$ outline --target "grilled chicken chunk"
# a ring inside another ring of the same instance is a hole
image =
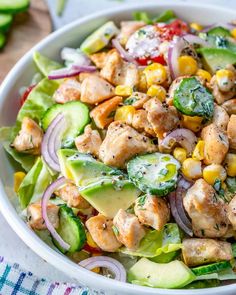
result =
[[[229,147],[232,149],[236,149],[236,115],[231,115],[229,121],[227,128],[227,133],[229,141]]]
[[[226,234],[228,227],[228,221],[226,209],[226,205],[222,199],[217,196],[215,191],[212,186],[207,183],[204,179],[198,179],[194,184],[187,192],[183,200],[184,207],[191,219],[194,233],[198,237],[206,237],[213,238],[222,237]]]
[[[41,151],[41,145],[43,138],[43,131],[35,121],[28,117],[24,117],[22,121],[21,129],[19,133],[14,140],[12,144],[12,145],[18,152],[27,153],[35,155],[40,155]]]
[[[69,183],[67,184],[55,192],[56,195],[60,197],[63,201],[67,202],[67,204],[70,208],[71,207],[82,209],[86,209],[90,207],[90,204],[82,197],[80,195],[78,187],[71,183]]]
[[[53,99],[54,97],[55,102],[63,104],[67,102],[72,101],[78,100],[80,99],[81,91],[81,84],[75,79],[77,78],[71,78],[69,79],[65,79],[63,83],[61,84],[54,94]]]
[[[155,137],[155,133],[152,127],[147,118],[147,111],[146,111],[142,109],[141,110],[137,110],[134,115],[132,121],[132,126],[139,132],[144,132],[148,135]]]
[[[220,106],[215,104],[214,108],[213,123],[218,127],[221,129],[226,130],[229,120],[229,116],[224,108]]]
[[[140,224],[138,218],[133,214],[127,213],[124,209],[120,209],[116,215],[113,220],[114,225],[117,231],[116,235],[118,240],[128,248],[133,250],[137,248],[142,238],[144,237],[145,233],[144,227]]]
[[[227,211],[227,215],[229,220],[232,225],[233,229],[236,230],[236,195],[235,195],[228,205]]]
[[[170,217],[170,211],[168,207],[166,201],[161,198],[156,196],[146,195],[147,196],[142,196],[140,197],[136,200],[134,209],[135,213],[139,220],[141,224],[147,225],[157,230],[161,230],[168,221]]]
[[[114,252],[122,245],[117,239],[114,233],[112,228],[113,224],[112,220],[109,219],[104,216],[99,214],[99,215],[89,218],[86,222],[86,226],[93,239],[98,246],[104,251],[109,252]]]
[[[108,128],[106,136],[100,148],[99,153],[100,158],[106,165],[110,165],[115,167],[124,168],[127,161],[131,159],[134,156],[138,154],[156,152],[157,148],[151,141],[149,138],[139,133],[134,129],[128,125],[119,121],[115,121],[110,124]]]
[[[81,85],[81,101],[86,103],[93,104],[97,104],[101,102],[114,96],[114,88],[110,83],[98,76],[94,75],[90,75],[84,79]]]
[[[84,134],[81,135],[76,138],[75,141],[76,148],[77,148],[79,152],[84,153],[90,153],[97,157],[98,157],[99,151],[99,149],[102,143],[102,140],[98,131],[96,130],[92,130],[91,125],[87,125],[84,131]]]
[[[153,99],[148,100],[144,105],[145,110],[148,112],[147,118],[151,125],[158,138],[163,139],[165,133],[177,128],[180,122],[176,108],[173,106],[169,106],[165,103],[161,103],[157,98],[153,98]]]
[[[113,52],[108,55],[105,65],[102,69],[100,73],[101,77],[108,81],[112,84],[117,86],[118,85],[127,85],[133,87],[137,85],[139,81],[139,77],[138,68],[135,64],[126,62],[123,60],[117,50],[114,50]]]
[[[218,127],[216,124],[213,123],[203,128],[201,134],[202,139],[205,141],[204,152],[204,163],[208,165],[211,164],[221,164],[223,161],[228,151],[229,147],[229,143],[228,138],[225,131]]]
[[[31,228],[36,230],[40,230],[47,229],[47,228],[43,219],[42,214],[42,210],[41,203],[33,203],[29,205],[27,209],[27,215],[28,223]],[[59,218],[58,214],[59,210],[59,207],[54,204],[50,203],[48,203],[47,208],[47,214],[50,221],[54,227],[55,228],[57,228],[59,225]]]
[[[212,239],[204,239],[193,238],[189,239],[185,239],[183,242],[182,253],[185,263],[189,266],[192,267],[200,265],[205,264],[216,262],[224,260],[231,260],[233,257],[231,245],[230,243],[216,240]]]

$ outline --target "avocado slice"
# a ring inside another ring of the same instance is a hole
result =
[[[142,285],[157,288],[164,288],[168,289],[177,288],[181,288],[194,281],[196,277],[193,273],[183,262],[176,260],[168,263],[162,264],[156,263],[149,260],[145,258],[141,258],[129,271],[128,274],[128,280],[130,283]]]
[[[219,26],[217,27],[215,27],[211,29],[207,32],[208,35],[212,35],[224,37],[231,37],[231,34],[229,30],[223,27]]]
[[[86,38],[84,42],[81,44],[80,48],[83,52],[87,54],[91,54],[96,52],[107,46],[112,37],[113,37],[118,34],[119,30],[116,26],[113,21],[109,21],[99,28]]]
[[[130,182],[128,180],[127,175],[118,169],[106,165],[94,159],[91,155],[80,153],[72,149],[62,149],[57,152],[62,173],[67,178],[73,180],[80,189],[81,194],[98,212],[103,214],[108,217],[113,218],[119,209],[123,209],[125,210],[131,206],[140,193],[138,189]]]
[[[113,218],[117,213],[119,209],[127,209],[134,203],[136,199],[139,195],[138,189],[131,183],[127,180],[123,181],[117,180],[115,183],[114,179],[109,179],[105,178],[91,184],[80,191],[81,196],[85,199],[100,213],[109,218]]]
[[[233,52],[227,49],[215,48],[201,48],[196,51],[201,54],[204,63],[207,69],[213,74],[218,70],[220,69],[224,69],[226,66],[230,64],[235,65],[236,63],[236,53]]]

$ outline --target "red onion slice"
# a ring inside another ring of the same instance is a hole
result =
[[[182,52],[185,47],[186,49],[186,43],[183,38],[179,37],[172,41],[172,42],[169,47],[168,52],[168,64],[170,72],[172,79],[176,79],[179,75],[179,72],[178,59]]]
[[[49,185],[45,192],[44,193],[41,201],[42,213],[43,220],[45,221],[45,224],[47,228],[53,237],[59,244],[61,247],[67,251],[70,247],[70,245],[65,242],[60,236],[55,229],[49,219],[47,213],[47,205],[52,195],[57,189],[69,181],[66,179],[67,178],[61,177]]]
[[[55,171],[60,172],[60,167],[58,158],[57,156],[57,152],[59,148],[60,150],[61,144],[61,138],[63,133],[64,133],[66,126],[66,121],[64,115],[60,112],[53,120],[50,125],[49,125],[45,134],[43,138],[41,150],[42,156],[44,160],[51,169]]]
[[[81,51],[82,50],[72,48],[64,47],[61,52],[61,58],[66,61],[79,66],[89,66],[91,63],[91,61],[88,56]]]
[[[203,46],[204,47],[209,47],[209,46],[208,42],[201,38],[195,35],[189,34],[185,35],[183,37],[184,41],[185,40],[190,44],[194,45],[194,44]]]
[[[70,67],[61,69],[55,70],[49,73],[48,78],[48,79],[53,80],[66,78],[78,76],[80,73],[85,72],[92,72],[96,71],[96,67],[94,66],[81,66],[76,64],[72,64]]]
[[[114,259],[106,256],[96,256],[84,260],[79,263],[79,265],[89,270],[91,270],[97,267],[101,267],[106,268],[114,274],[114,279],[122,282],[126,282],[126,271],[124,267],[121,263]]]
[[[185,221],[187,220],[185,220],[186,218],[179,214],[178,208],[176,202],[176,194],[177,193],[173,192],[169,194],[169,199],[171,212],[176,222],[183,231],[190,236],[193,236],[193,232],[191,227],[189,227],[188,221],[186,225]]]
[[[166,152],[171,152],[172,149],[177,142],[180,146],[181,146],[186,149],[188,155],[191,155],[197,142],[197,138],[193,132],[188,129],[182,128],[178,128],[180,129],[177,129],[168,134],[162,141],[160,145]]]
[[[133,63],[137,65],[138,65],[138,64],[134,58],[123,48],[118,39],[113,39],[112,42],[112,44],[117,50],[121,56],[122,58],[131,63]]]

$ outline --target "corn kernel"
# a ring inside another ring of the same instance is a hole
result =
[[[182,161],[183,163],[185,159],[186,161],[187,156],[187,152],[184,148],[178,147],[176,147],[173,152],[173,155],[178,161],[182,163]]]
[[[100,248],[98,246],[92,238],[91,234],[88,232],[86,233],[87,243],[91,248]]]
[[[187,158],[182,164],[182,172],[184,175],[186,177],[190,179],[197,179],[201,177],[202,177],[202,172],[201,161],[193,159],[194,158]]]
[[[231,35],[234,37],[232,38],[236,38],[236,29],[235,27],[232,31],[231,29]]]
[[[232,71],[224,69],[223,69],[216,71],[216,79],[219,89],[224,92],[230,91],[232,87],[233,87],[235,82],[234,73]]]
[[[114,120],[116,121],[120,121],[124,122],[128,124],[132,124],[134,113],[135,115],[136,110],[133,106],[127,105],[128,106],[123,106],[117,109],[115,115]]]
[[[197,23],[191,23],[190,25],[191,29],[196,30],[194,31],[199,31],[203,30],[203,26]]]
[[[166,98],[166,92],[165,88],[159,85],[154,85],[150,86],[150,87],[147,92],[147,95],[152,96],[152,97],[155,96],[162,102],[164,102]]]
[[[147,84],[146,77],[143,71],[139,71],[139,77],[138,90],[145,93],[147,90]]]
[[[14,174],[14,191],[17,193],[22,182],[26,174],[23,172],[17,172],[15,173]]]
[[[196,160],[203,160],[204,158],[204,148],[205,142],[202,140],[200,140],[195,147],[192,155],[192,158]]]
[[[214,185],[215,181],[218,179],[222,181],[224,181],[225,180],[227,176],[226,171],[222,165],[216,164],[212,164],[207,166],[203,169],[203,176],[204,180],[210,184],[210,185]]]
[[[178,64],[180,75],[193,75],[197,72],[198,68],[197,62],[193,57],[189,56],[180,56],[178,59]]]
[[[236,175],[236,154],[229,153],[226,155],[225,162],[225,166],[228,176],[233,177],[235,177]]]
[[[153,63],[145,68],[144,73],[146,77],[147,83],[147,84],[149,87],[154,84],[161,84],[165,82],[167,78],[167,72],[164,66],[158,63]]]
[[[100,273],[100,267],[96,267],[90,270],[93,272],[96,273]],[[101,256],[101,254],[97,253],[93,253],[92,255],[93,257],[96,256]]]
[[[198,76],[202,78],[202,80],[203,78],[205,82],[210,82],[212,77],[210,73],[209,72],[202,69],[198,69],[196,73],[196,76]]]
[[[182,123],[184,127],[193,131],[194,132],[196,132],[200,130],[201,128],[201,124],[203,120],[203,118],[201,117],[195,116],[191,116],[183,115],[182,118]]]
[[[119,85],[117,86],[116,86],[115,90],[115,94],[119,96],[129,96],[131,95],[133,91],[132,92],[132,87],[125,85]]]

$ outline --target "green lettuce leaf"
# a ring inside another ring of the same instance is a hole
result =
[[[48,58],[44,56],[38,52],[34,52],[33,58],[36,65],[39,70],[43,75],[47,77],[50,72],[54,70],[56,70],[62,68],[62,65],[59,63]]]
[[[23,209],[27,207],[30,202],[32,202],[36,201],[40,198],[47,187],[52,181],[53,180],[53,176],[51,175],[49,170],[46,165],[41,158],[38,158],[31,170],[28,173],[23,180],[21,184],[17,193],[19,197],[20,204],[22,208]]]
[[[181,247],[181,241],[179,229],[176,223],[170,223],[165,225],[164,229],[161,231],[154,230],[150,230],[141,241],[139,247],[134,251],[124,247],[121,248],[120,251],[125,254],[133,256],[137,256],[151,258],[159,257],[160,255],[165,254],[179,250]]]
[[[0,128],[0,143],[1,141],[5,150],[16,162],[20,164],[23,169],[27,172],[29,171],[34,164],[35,160],[35,156],[27,154],[17,152],[15,149],[10,146],[14,137],[14,128],[12,127],[4,127]]]
[[[39,122],[46,110],[51,107],[55,103],[52,97],[54,93],[58,87],[58,82],[45,78],[40,82],[36,86],[30,93],[27,99],[22,107],[19,112],[17,118],[17,128],[19,128],[24,117],[26,116],[38,122]]]

